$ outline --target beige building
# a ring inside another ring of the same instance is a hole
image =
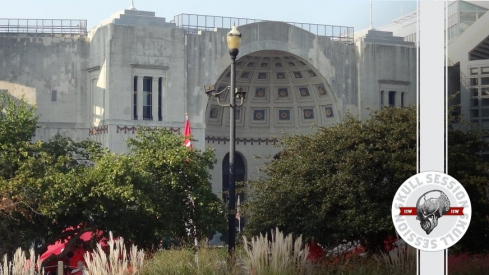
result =
[[[85,20],[60,21],[1,19],[0,27],[0,90],[16,97],[26,96],[29,102],[38,106],[40,128],[36,134],[36,139],[46,140],[58,133],[76,140],[90,139],[98,141],[115,153],[127,151],[125,140],[133,136],[136,126],[165,127],[182,133],[186,111],[188,112],[195,140],[194,146],[200,149],[211,147],[215,149],[218,163],[212,173],[213,190],[219,194],[227,185],[227,153],[229,149],[229,110],[218,105],[215,98],[208,98],[203,89],[204,84],[211,83],[222,89],[229,85],[230,77],[229,69],[230,59],[226,45],[226,36],[233,19],[224,17],[213,17],[181,14],[170,23],[151,12],[129,9],[117,13],[87,32]],[[313,24],[299,24],[249,19],[245,21],[239,19],[239,30],[243,36],[237,63],[237,86],[247,91],[247,98],[237,113],[237,180],[246,180],[258,176],[257,168],[263,165],[266,157],[276,155],[281,150],[273,144],[284,133],[311,133],[319,126],[327,127],[342,120],[347,112],[363,119],[382,106],[407,106],[416,102],[416,49],[413,43],[405,41],[389,32],[371,31],[363,38],[354,40],[353,28]],[[226,94],[221,100],[228,100]]]
[[[461,115],[464,120],[471,123],[467,126],[485,132],[489,130],[489,12],[489,1],[466,1],[458,0],[447,3],[447,17],[445,35],[446,40],[448,93],[458,95],[449,102],[460,106],[455,109],[455,114]],[[417,42],[417,25],[418,15],[416,11],[393,21],[391,24],[378,28],[378,30],[391,32],[396,36],[403,37],[405,41]],[[356,37],[362,36],[366,31],[360,31],[356,33]],[[489,159],[489,155],[484,154],[485,158]],[[459,124],[464,128],[467,124]]]

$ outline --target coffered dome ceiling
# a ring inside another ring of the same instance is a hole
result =
[[[283,132],[311,132],[311,126],[327,126],[338,121],[334,97],[330,87],[316,69],[300,58],[287,52],[275,51],[260,51],[245,56],[238,59],[236,65],[236,76],[237,86],[247,92],[244,105],[236,109],[236,130],[242,136],[262,136],[279,135]],[[218,106],[216,98],[210,97],[208,103],[206,113],[206,135],[226,135],[229,131],[229,108]],[[230,85],[230,67],[228,67],[216,82],[216,87],[220,92]],[[229,103],[229,91],[221,95],[220,101]]]

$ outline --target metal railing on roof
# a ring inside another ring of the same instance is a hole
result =
[[[180,14],[175,16],[171,23],[175,23],[177,27],[185,29],[187,34],[196,34],[200,31],[212,31],[217,28],[231,29],[232,25],[240,26],[253,23],[262,22],[270,22],[269,20],[253,19],[245,18],[227,17],[206,15],[190,14]],[[329,37],[335,40],[343,41],[349,43],[354,43],[354,27],[316,24],[309,23],[283,22],[295,26],[310,32],[318,36],[322,36]]]
[[[59,34],[82,35],[87,35],[87,20],[69,19],[22,19],[4,18],[0,18],[0,33],[27,34],[52,34],[50,35]]]

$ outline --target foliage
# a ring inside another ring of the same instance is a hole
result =
[[[391,275],[392,274],[400,274],[398,275],[407,274],[412,274],[416,273],[416,268],[417,254],[416,249],[408,245],[406,245],[401,247],[397,247],[389,251],[381,252],[380,255],[374,255],[374,258],[382,265],[384,269],[389,271]]]
[[[196,263],[194,250],[181,248],[159,251],[152,257],[145,261],[145,265],[141,271],[142,275],[177,274],[195,274],[199,275],[212,274],[233,274],[237,275],[242,274],[301,274],[290,268],[284,273],[275,273],[270,266],[268,270],[262,269],[262,273],[250,270],[247,264],[251,259],[247,256],[246,252],[239,248],[237,252],[238,258],[235,265],[230,268],[226,268],[227,248],[214,248],[204,247],[198,251],[198,260]],[[310,275],[326,275],[330,274],[359,275],[386,275],[391,274],[389,270],[371,257],[360,257],[353,256],[346,258],[335,258],[335,263],[325,262],[314,264],[308,262],[301,267]]]
[[[213,152],[209,150],[203,152],[196,150],[189,150],[183,146],[183,138],[163,129],[157,130],[140,130],[135,138],[128,141],[130,152],[126,155],[108,154],[97,160],[96,165],[87,175],[87,184],[91,186],[90,201],[98,205],[91,208],[90,215],[93,219],[90,223],[102,224],[122,236],[133,241],[143,248],[150,248],[156,245],[165,237],[182,240],[188,238],[189,218],[195,223],[197,237],[203,237],[224,226],[224,216],[220,200],[212,192],[209,181],[210,177],[208,170],[212,167],[214,160]]]
[[[140,250],[134,245],[127,251],[123,238],[114,239],[110,233],[110,238],[108,242],[109,248],[108,255],[98,243],[97,251],[90,254],[86,253],[85,260],[88,266],[80,265],[77,268],[83,270],[83,274],[92,275],[120,275],[139,274],[144,262],[144,252]],[[39,257],[35,258],[35,252],[32,247],[29,251],[29,258],[27,258],[22,248],[18,248],[10,262],[6,254],[4,255],[2,264],[0,262],[0,274],[5,275],[38,275],[45,274]]]
[[[474,130],[465,130],[453,129],[448,132],[448,169],[447,173],[459,181],[465,188],[469,196],[472,207],[472,215],[469,227],[464,236],[450,251],[455,252],[489,253],[489,184],[489,163],[483,160],[479,153],[489,150],[489,143],[485,140],[481,132]]]
[[[36,118],[33,109],[24,101],[16,101],[4,97],[0,128],[0,145],[3,149],[0,153],[0,240],[0,254],[10,253],[18,247],[28,248],[33,242],[38,253],[42,253],[48,245],[59,239],[69,240],[67,247],[59,256],[48,259],[56,260],[62,257],[74,246],[80,244],[79,237],[83,232],[101,230],[105,232],[113,231],[144,248],[156,247],[165,236],[181,240],[188,238],[187,230],[191,221],[196,225],[196,237],[205,236],[224,227],[225,219],[220,200],[211,191],[209,170],[215,162],[212,151],[190,150],[183,146],[183,137],[161,129],[139,131],[136,137],[128,141],[130,149],[128,154],[110,154],[97,143],[90,141],[75,142],[68,138],[57,136],[47,142],[29,142],[30,138],[34,135]],[[21,138],[11,138],[17,135]]]
[[[24,251],[19,247],[14,254],[13,259],[9,262],[7,254],[4,255],[2,264],[0,262],[0,274],[5,275],[38,275],[45,274],[41,268],[40,261],[38,257],[36,260],[34,249],[31,248],[29,251],[29,258],[27,258]]]
[[[29,154],[31,144],[30,141],[34,135],[38,118],[35,114],[35,108],[27,104],[24,98],[18,100],[13,98],[5,92],[0,95],[0,178],[12,178],[19,167]]]
[[[110,238],[108,242],[109,248],[108,256],[99,243],[97,246],[97,250],[91,254],[86,252],[85,261],[87,265],[86,270],[84,270],[84,274],[89,275],[118,275],[139,274],[140,269],[143,267],[144,257],[144,253],[142,250],[138,250],[137,246],[132,245],[128,252],[126,249],[123,238],[114,239],[111,233]],[[85,269],[82,265],[80,268]]]
[[[416,111],[414,106],[409,108],[386,108],[372,113],[371,117],[363,122],[350,116],[345,117],[344,121],[329,128],[320,128],[317,133],[310,135],[292,135],[284,138],[279,159],[273,160],[264,168],[266,176],[250,184],[248,200],[244,206],[244,215],[249,217],[246,231],[250,234],[255,235],[277,227],[287,233],[303,234],[307,238],[314,238],[321,244],[332,247],[337,245],[345,240],[350,241],[358,240],[369,250],[377,251],[382,249],[382,240],[394,231],[390,214],[392,199],[400,184],[416,172]],[[487,188],[489,165],[477,154],[489,148],[479,132],[455,130],[450,126],[448,136],[448,173],[463,183],[470,197],[474,211],[469,230],[456,248],[460,251],[484,252],[488,250],[489,226],[488,217],[489,209]]]
[[[393,229],[390,213],[392,199],[400,183],[416,172],[416,122],[415,108],[411,107],[402,109],[388,108],[374,112],[370,118],[362,122],[350,116],[346,117],[343,122],[328,128],[320,128],[316,134],[308,135],[293,135],[284,138],[280,158],[272,161],[265,168],[266,176],[250,184],[251,188],[248,201],[244,207],[245,212],[250,218],[246,229],[253,235],[261,232],[265,232],[276,226],[287,233],[303,234],[307,238],[314,238],[318,243],[336,245],[345,240],[359,240],[368,248],[380,248],[382,241]]]
[[[52,140],[45,143],[36,143],[28,145],[29,151],[20,163],[11,178],[0,178],[0,195],[2,199],[0,206],[0,218],[1,224],[0,238],[7,240],[0,245],[0,252],[6,253],[12,251],[17,247],[25,248],[34,243],[39,253],[56,240],[66,238],[79,232],[88,231],[95,228],[77,227],[87,221],[91,205],[87,205],[86,198],[90,190],[83,183],[85,171],[91,167],[86,163],[91,163],[95,155],[100,155],[103,151],[100,146],[92,142],[74,142],[67,138],[57,136]],[[77,230],[65,231],[69,227],[77,228]],[[72,238],[71,246],[79,239]]]
[[[311,274],[311,270],[307,267],[308,251],[307,246],[303,248],[302,235],[294,239],[292,233],[286,236],[276,228],[275,232],[270,233],[271,240],[270,242],[267,234],[251,238],[250,242],[244,236],[244,248],[246,252],[245,261],[248,271],[252,274]]]
[[[141,275],[179,274],[215,275],[222,274],[244,274],[239,266],[227,267],[227,248],[215,248],[209,247],[204,244],[200,244],[197,253],[195,250],[182,247],[158,251],[152,258],[145,262],[145,265],[141,271]]]

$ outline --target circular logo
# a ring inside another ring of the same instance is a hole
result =
[[[459,241],[467,231],[471,217],[471,205],[469,197],[465,189],[457,180],[450,176],[443,173],[433,171],[420,173],[413,176],[404,182],[397,191],[392,204],[392,219],[395,227],[400,237],[410,245],[420,250],[427,251],[437,251],[449,248]]]

